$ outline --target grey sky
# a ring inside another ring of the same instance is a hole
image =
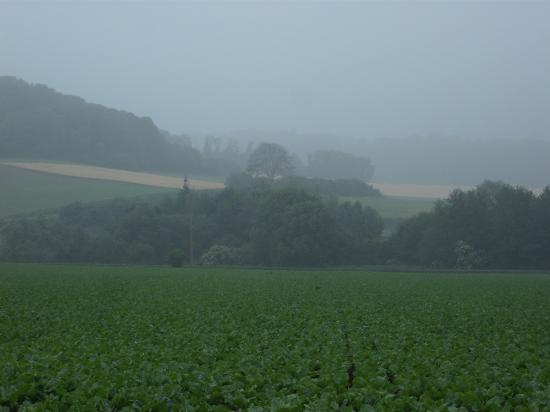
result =
[[[550,2],[484,3],[264,3],[78,3],[0,3],[0,74],[14,75],[34,83],[44,83],[64,93],[80,95],[86,100],[152,117],[157,125],[173,132],[214,133],[243,129],[288,130],[304,133],[328,133],[364,137],[405,136],[413,134],[439,133],[473,138],[522,137],[550,139]]]

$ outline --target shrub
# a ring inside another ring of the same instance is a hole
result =
[[[186,256],[184,252],[182,250],[178,249],[174,249],[169,253],[168,258],[169,262],[172,267],[181,267],[186,260]]]

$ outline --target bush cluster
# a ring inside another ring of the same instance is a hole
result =
[[[169,196],[159,203],[131,200],[118,200],[92,204],[74,204],[62,209],[54,216],[38,216],[14,219],[4,223],[0,231],[1,245],[1,259],[9,261],[127,263],[168,264],[178,266],[190,262],[190,227],[192,214],[193,262],[214,265],[237,264],[291,266],[311,266],[372,263],[379,260],[377,254],[381,248],[382,220],[373,209],[356,204],[331,202],[296,187],[272,188],[265,189],[241,190],[230,189],[208,193],[182,191],[176,196]]]

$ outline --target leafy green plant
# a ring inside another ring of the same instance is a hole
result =
[[[169,262],[172,267],[181,267],[185,261],[186,261],[187,257],[184,251],[180,249],[174,249],[169,253],[168,258]]]
[[[506,411],[548,410],[550,399],[550,279],[547,275],[475,274],[370,273],[346,271],[286,271],[207,268],[186,268],[176,271],[163,267],[0,264],[0,410],[80,410],[223,411],[234,410],[267,411]]]

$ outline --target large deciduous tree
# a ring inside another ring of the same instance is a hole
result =
[[[293,164],[292,159],[287,150],[281,145],[270,143],[262,143],[252,152],[248,161],[247,170],[249,173],[255,176],[263,176],[273,180],[277,177],[290,175],[293,171]]]

